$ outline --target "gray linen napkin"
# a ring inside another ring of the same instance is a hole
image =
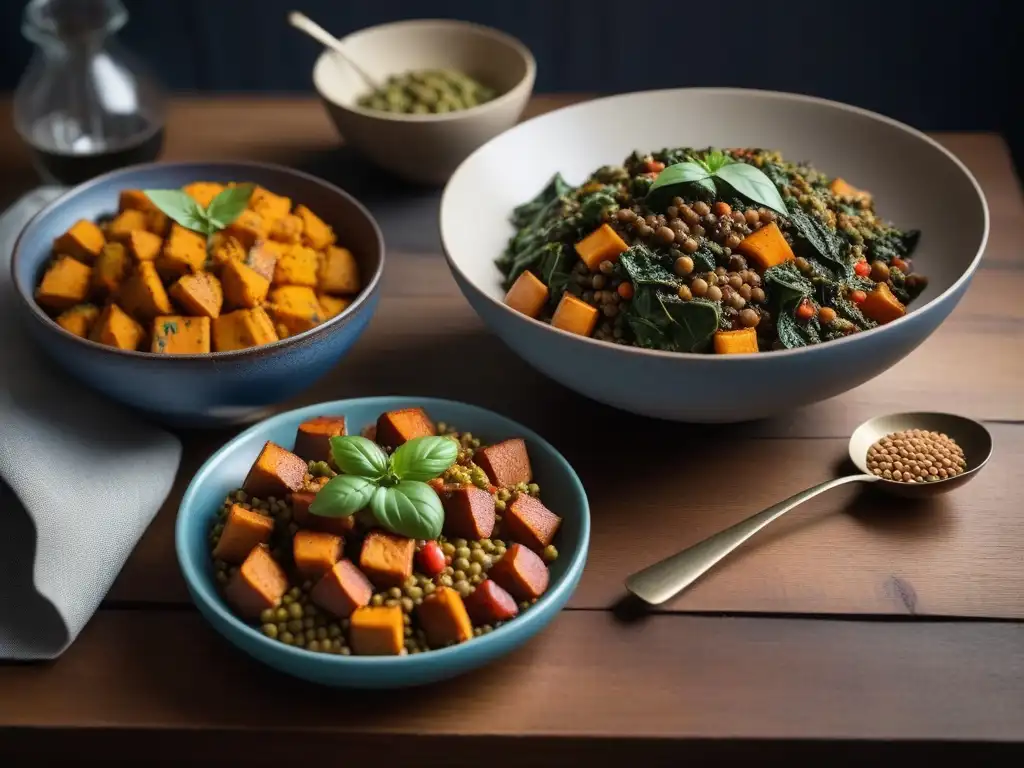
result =
[[[82,387],[43,358],[26,337],[16,313],[10,275],[10,256],[16,236],[31,217],[62,190],[42,187],[24,197],[0,217],[0,555],[0,659],[28,660],[56,658],[70,645],[98,607],[127,558],[169,492],[180,461],[181,445],[177,438]]]

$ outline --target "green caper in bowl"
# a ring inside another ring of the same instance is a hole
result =
[[[468,109],[493,100],[497,94],[495,90],[480,83],[464,73],[449,69],[427,69],[411,71],[391,76],[380,88],[359,98],[358,105],[364,108],[403,114],[442,114]]]

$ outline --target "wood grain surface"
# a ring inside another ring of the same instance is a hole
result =
[[[176,488],[127,563],[97,615],[64,657],[50,664],[0,666],[0,760],[100,754],[109,760],[147,755],[148,764],[244,760],[253,765],[297,757],[347,755],[351,764],[478,765],[479,748],[488,749],[493,765],[563,765],[567,759],[618,760],[660,765],[695,757],[726,763],[765,759],[855,761],[957,754],[958,744],[971,745],[970,758],[1020,756],[1024,741],[1024,503],[1019,469],[1024,465],[1024,303],[1024,203],[1004,144],[998,136],[954,134],[937,137],[970,167],[986,191],[993,218],[987,255],[964,301],[928,342],[883,375],[838,398],[755,424],[700,427],[635,418],[581,398],[532,370],[492,338],[461,297],[441,257],[436,228],[437,193],[386,180],[341,147],[319,104],[310,100],[178,99],[172,110],[165,159],[258,159],[298,166],[341,184],[366,202],[383,227],[389,248],[382,302],[368,330],[337,369],[285,408],[323,400],[388,392],[449,397],[492,407],[542,432],[576,465],[592,502],[593,530],[588,568],[568,610],[532,644],[493,667],[460,680],[400,695],[340,695],[286,679],[236,654],[202,622],[188,600],[172,549],[175,509],[190,476],[231,431],[189,432]],[[769,529],[687,592],[655,613],[639,614],[620,586],[626,574],[845,468],[846,436],[859,422],[877,413],[912,409],[949,410],[986,420],[996,440],[993,461],[971,484],[932,504],[914,505],[844,488],[818,498]],[[12,132],[9,102],[0,102],[0,203],[8,203],[35,183],[28,156]],[[503,373],[424,365],[410,378],[409,361],[426,363],[452,348],[497,358]],[[643,440],[649,451],[616,454],[616,475],[597,460],[603,439],[625,432]],[[533,115],[568,102],[567,98],[538,98],[529,108]]]

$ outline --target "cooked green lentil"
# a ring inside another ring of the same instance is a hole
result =
[[[493,100],[497,95],[495,91],[463,73],[448,69],[426,69],[407,72],[389,77],[380,89],[364,95],[358,99],[359,106],[380,111],[409,114],[440,114],[465,110]]]

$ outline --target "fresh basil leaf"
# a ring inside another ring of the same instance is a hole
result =
[[[719,327],[720,313],[716,303],[700,299],[684,301],[671,294],[661,294],[660,298],[665,311],[672,319],[674,324],[669,328],[677,349],[682,352],[701,352],[707,348]]]
[[[783,215],[788,215],[789,212],[777,187],[762,171],[755,166],[745,163],[736,162],[720,166],[715,173],[714,178],[727,184],[738,193],[755,203],[771,209]]]
[[[157,208],[174,221],[188,229],[206,234],[206,219],[204,210],[194,199],[181,190],[144,190],[144,193]]]
[[[715,149],[708,153],[704,160],[704,164],[711,174],[715,174],[723,167],[735,162],[732,158],[720,150]]]
[[[802,245],[813,251],[809,255],[823,263],[839,280],[852,276],[852,265],[843,257],[844,245],[842,239],[820,219],[807,213],[802,209],[794,205],[787,215],[796,232],[798,249]]]
[[[225,188],[212,199],[207,207],[206,212],[208,219],[219,229],[224,229],[237,219],[246,209],[255,188],[254,184],[248,183]]]
[[[638,243],[619,255],[619,262],[626,272],[634,286],[649,285],[665,286],[677,290],[681,283],[678,277],[664,265],[660,263],[657,256],[642,243]]]
[[[444,520],[444,511],[440,499],[432,488],[424,483],[413,481],[405,481],[389,488],[379,487],[370,499],[370,507],[377,522],[380,526],[398,535],[416,539],[434,539],[441,534]]]
[[[715,188],[709,171],[696,162],[687,161],[668,166],[657,177],[646,193],[646,203],[653,209],[661,209],[667,206],[671,199],[684,191],[688,185],[695,185],[713,195]]]
[[[437,477],[454,464],[458,458],[458,445],[452,438],[441,436],[424,436],[407,441],[396,449],[391,457],[391,470],[400,480],[426,481]]]
[[[373,480],[355,475],[337,475],[327,482],[316,495],[308,510],[311,514],[327,517],[347,517],[366,507],[378,486]]]
[[[358,435],[332,437],[329,442],[332,456],[335,464],[341,472],[351,475],[355,475],[376,480],[387,474],[389,469],[389,460],[387,454],[373,441]]]

